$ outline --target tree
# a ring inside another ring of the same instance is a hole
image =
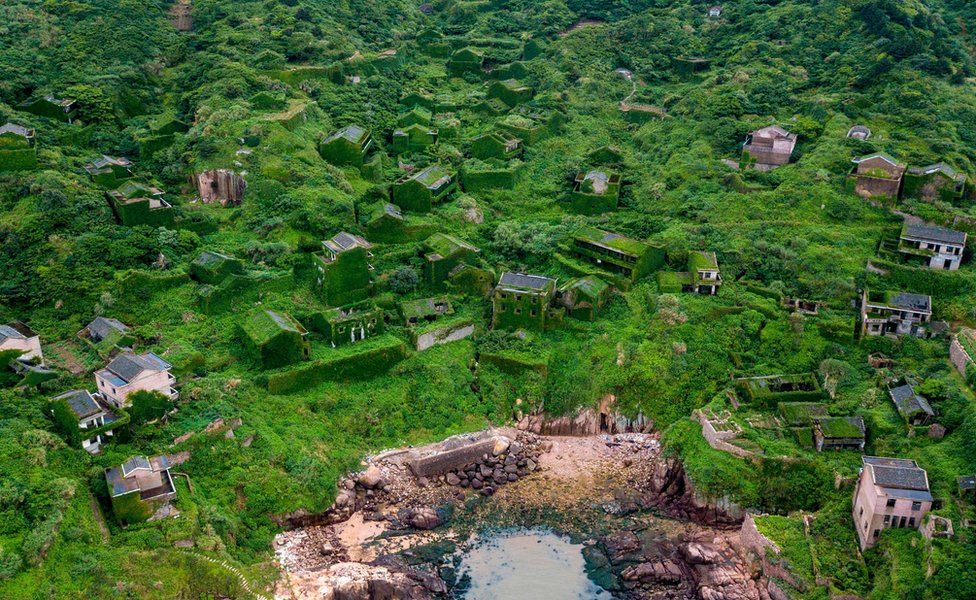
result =
[[[402,266],[396,270],[390,278],[389,283],[391,290],[398,294],[406,294],[415,289],[419,283],[419,276],[417,272],[414,268],[407,266]]]
[[[132,402],[129,411],[133,425],[140,425],[149,421],[162,417],[170,406],[170,399],[162,393],[155,391],[139,390],[129,395],[128,399]]]

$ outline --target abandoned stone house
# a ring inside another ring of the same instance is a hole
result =
[[[308,332],[300,323],[288,314],[260,308],[247,316],[239,325],[240,336],[247,354],[264,369],[273,369],[309,359],[310,355],[310,346],[307,338]]]
[[[405,323],[408,327],[435,321],[440,317],[453,314],[454,310],[450,301],[447,297],[440,296],[400,302],[400,311]]]
[[[132,226],[140,225],[161,226],[173,225],[175,219],[173,208],[164,198],[163,190],[133,181],[126,181],[116,189],[106,191],[106,196],[116,218],[121,225]]]
[[[889,388],[889,394],[898,412],[906,422],[911,425],[919,426],[928,424],[935,415],[934,410],[926,399],[917,393],[911,383],[905,383],[898,386]]]
[[[100,316],[93,319],[90,323],[77,333],[77,337],[95,344],[105,341],[120,345],[126,345],[132,342],[129,327],[117,319]]]
[[[849,181],[852,185],[854,193],[864,198],[887,198],[894,199],[899,197],[906,166],[898,162],[889,155],[882,153],[876,153],[853,159],[854,167],[849,176]]]
[[[205,250],[191,262],[188,271],[191,278],[201,283],[213,285],[219,284],[230,275],[239,275],[244,273],[243,263],[237,258],[213,250]]]
[[[37,163],[35,144],[35,131],[12,123],[6,123],[0,127],[0,171],[11,171],[31,169],[35,167]]]
[[[597,319],[601,310],[609,297],[611,289],[610,285],[598,277],[590,275],[571,279],[557,289],[557,302],[565,308],[566,315],[585,321],[593,321]]]
[[[659,271],[657,275],[659,288],[662,293],[688,292],[709,295],[715,295],[722,284],[722,280],[716,254],[712,252],[700,251],[691,251],[688,255],[688,271],[682,272]]]
[[[859,335],[868,335],[872,336],[885,335],[926,337],[928,330],[927,325],[932,317],[931,296],[902,292],[880,291],[870,291],[866,289],[861,292],[860,302]]]
[[[40,364],[44,361],[40,338],[38,334],[25,324],[19,321],[13,321],[4,325],[0,325],[0,352],[16,350],[21,351],[18,360]]]
[[[465,262],[474,260],[480,250],[476,247],[457,237],[443,233],[436,233],[424,241],[422,252],[426,264],[424,270],[426,282],[435,289],[441,288],[454,269]]]
[[[447,62],[447,67],[449,72],[454,75],[459,75],[467,73],[481,72],[484,60],[484,54],[480,49],[468,46],[457,50],[451,56]]]
[[[846,137],[854,139],[867,140],[871,135],[871,130],[867,126],[859,125],[853,125],[849,130]]]
[[[105,471],[105,477],[116,518],[125,523],[135,523],[146,520],[151,517],[157,508],[175,498],[177,494],[170,472],[169,459],[164,455],[149,458],[142,456],[132,457],[119,466],[110,468]]]
[[[454,176],[443,167],[438,164],[433,164],[412,174],[406,175],[396,182],[393,187],[393,202],[407,212],[425,213],[429,212],[435,204],[445,201],[455,190],[457,186]]]
[[[899,240],[898,251],[909,260],[920,262],[932,269],[957,270],[961,264],[967,240],[967,233],[921,223],[905,223],[902,229]]]
[[[415,106],[399,115],[397,121],[397,125],[401,127],[407,127],[413,125],[418,125],[429,126],[432,124],[433,116],[432,112],[423,106]]]
[[[550,307],[556,292],[556,280],[548,277],[530,274],[506,272],[501,275],[492,295],[493,314],[492,319],[492,328],[517,329],[521,328],[541,330],[558,326],[562,320],[563,310]]]
[[[393,133],[392,138],[392,144],[394,152],[398,154],[414,151],[421,151],[428,147],[437,143],[439,134],[438,130],[432,127],[418,124],[414,124],[405,127],[396,129]]]
[[[344,306],[330,309],[318,314],[313,317],[313,329],[322,334],[324,338],[332,347],[336,347],[358,342],[383,332],[385,327],[384,312],[369,300]]]
[[[903,190],[904,197],[917,199],[929,202],[939,200],[951,203],[960,199],[965,195],[967,177],[946,164],[941,162],[921,167],[912,167],[906,172]]]
[[[833,417],[827,416],[819,416],[812,419],[815,447],[818,452],[826,450],[863,450],[865,443],[865,434],[866,430],[863,417],[859,416]]]
[[[523,148],[521,140],[508,132],[493,131],[488,133],[482,134],[472,139],[470,150],[471,156],[482,160],[492,159],[510,160],[521,156]]]
[[[587,171],[579,171],[574,180],[573,190],[570,195],[570,205],[573,211],[580,214],[593,215],[616,210],[619,201],[621,178],[618,173],[595,169]]]
[[[362,166],[373,144],[371,133],[365,128],[359,125],[351,124],[333,133],[324,139],[319,145],[319,152],[322,157],[333,165],[342,166],[347,165]]]
[[[201,201],[205,204],[217,202],[224,206],[235,206],[241,203],[247,188],[247,183],[242,175],[228,169],[212,169],[198,174],[190,178],[197,191]]]
[[[322,251],[312,255],[315,274],[316,289],[327,304],[331,306],[341,306],[362,300],[368,296],[371,286],[370,272],[373,268],[369,261],[372,257],[372,244],[360,236],[345,232],[340,232],[332,238],[322,242]]]
[[[926,471],[920,468],[914,460],[894,458],[863,456],[861,469],[854,493],[852,514],[862,551],[874,545],[885,528],[919,528],[925,515],[932,507],[933,500]]]
[[[574,235],[571,248],[576,257],[597,266],[601,269],[633,281],[648,275],[663,266],[665,258],[665,252],[663,248],[615,233],[592,228],[584,228]]]
[[[717,18],[721,17],[722,13],[722,6],[716,6],[712,6],[708,8],[708,16],[711,18]]]
[[[96,388],[99,394],[116,407],[125,408],[129,405],[128,396],[137,391],[159,392],[174,401],[179,395],[174,387],[176,379],[171,373],[172,366],[156,354],[151,352],[136,354],[132,352],[123,352],[110,361],[106,367],[95,372]]]
[[[132,169],[133,163],[125,157],[114,157],[106,155],[102,155],[84,167],[93,182],[102,187],[109,188],[118,186],[120,182],[133,176]]]
[[[619,166],[623,164],[623,156],[619,147],[612,145],[603,145],[593,150],[587,155],[587,159],[591,164],[607,166]]]
[[[514,107],[522,103],[532,100],[534,95],[534,91],[532,87],[514,79],[508,79],[500,81],[495,81],[489,84],[487,90],[487,94],[489,98],[496,98],[501,100],[509,107]]]
[[[415,91],[404,95],[399,100],[400,105],[408,108],[416,106],[421,106],[431,110],[434,108],[435,99],[431,95],[425,92],[419,92]]]
[[[754,131],[747,135],[743,147],[741,167],[752,166],[761,169],[770,169],[787,164],[790,162],[798,137],[777,125],[773,125]]]
[[[51,402],[60,404],[59,408],[53,406],[52,411],[66,408],[77,422],[82,448],[92,454],[98,454],[101,450],[101,445],[114,435],[112,426],[118,422],[118,417],[104,400],[100,394],[92,394],[87,390],[71,390],[53,398]]]
[[[65,122],[70,122],[76,114],[76,103],[74,99],[64,99],[58,98],[50,94],[29,99],[19,106],[20,110],[39,116],[45,117]]]

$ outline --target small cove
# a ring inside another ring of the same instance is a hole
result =
[[[573,543],[566,538],[544,529],[520,529],[493,533],[478,539],[462,557],[459,573],[468,585],[466,591],[461,597],[467,600],[540,600],[547,599],[576,600],[611,600],[612,596],[589,579],[586,573],[582,545]]]

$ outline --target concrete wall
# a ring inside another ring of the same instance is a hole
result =
[[[418,335],[416,341],[416,348],[419,352],[425,350],[435,345],[443,344],[463,339],[473,334],[474,328],[474,324],[461,324],[459,325],[447,326],[440,328]]]
[[[743,458],[752,456],[753,453],[742,448],[733,445],[724,440],[735,437],[735,432],[720,432],[716,430],[706,416],[701,411],[697,411],[697,417],[702,427],[702,433],[709,445],[714,449],[730,453]]]
[[[967,365],[974,361],[955,336],[953,336],[949,353],[950,359],[958,371],[964,376],[966,375],[966,371]]]

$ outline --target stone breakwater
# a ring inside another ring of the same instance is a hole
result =
[[[739,600],[778,597],[763,575],[762,562],[739,539],[740,510],[724,502],[711,503],[697,497],[678,460],[661,458],[655,436],[643,433],[554,438],[514,429],[499,429],[452,437],[435,445],[386,451],[365,461],[364,469],[341,480],[334,505],[321,515],[294,514],[284,517],[281,523],[294,528],[277,536],[273,545],[282,572],[277,598],[346,600],[452,598],[456,592],[458,560],[472,535],[485,527],[552,527],[581,541],[590,577],[618,598],[703,598],[709,600]]]

